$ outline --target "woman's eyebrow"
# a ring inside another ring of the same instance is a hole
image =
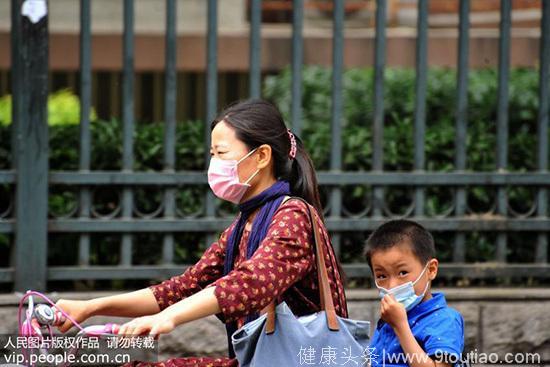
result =
[[[223,144],[217,144],[211,147],[213,148],[210,149],[216,149],[221,147],[223,148],[227,148],[228,146],[229,145],[225,144],[221,143]]]

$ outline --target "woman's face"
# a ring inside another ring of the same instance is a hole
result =
[[[234,129],[223,120],[214,127],[211,133],[211,150],[210,148],[211,157],[227,160],[240,160],[250,152],[245,144],[245,143],[238,139]],[[257,151],[256,151],[240,162],[237,168],[240,183],[246,182],[259,168],[258,166]],[[252,186],[252,181],[256,181],[253,179],[249,182]]]

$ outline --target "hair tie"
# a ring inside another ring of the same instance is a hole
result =
[[[290,129],[287,129],[288,135],[289,135],[290,143],[291,147],[289,152],[289,156],[293,159],[296,157],[297,149],[296,139],[294,134],[292,133]]]

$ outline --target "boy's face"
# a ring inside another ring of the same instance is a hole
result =
[[[428,282],[434,279],[437,273],[438,262],[436,258],[428,261],[426,272],[419,278],[426,264],[422,264],[412,250],[409,244],[405,242],[385,250],[378,250],[373,253],[371,257],[371,262],[375,280],[378,286],[383,288],[390,289],[410,281],[413,282],[418,279],[414,286],[416,295],[421,294],[426,288]],[[429,294],[429,288],[425,295]]]

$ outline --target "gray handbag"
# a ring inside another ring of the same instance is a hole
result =
[[[310,206],[306,203],[313,229],[321,304],[321,311],[306,316],[296,317],[284,301],[276,306],[274,301],[264,308],[258,318],[246,324],[235,332],[232,336],[232,343],[240,367],[300,366],[305,365],[333,365],[348,364],[354,366],[366,366],[369,359],[368,347],[369,343],[370,325],[369,321],[352,320],[338,316],[335,311],[325,263],[325,251],[320,241],[320,236],[314,221]]]

